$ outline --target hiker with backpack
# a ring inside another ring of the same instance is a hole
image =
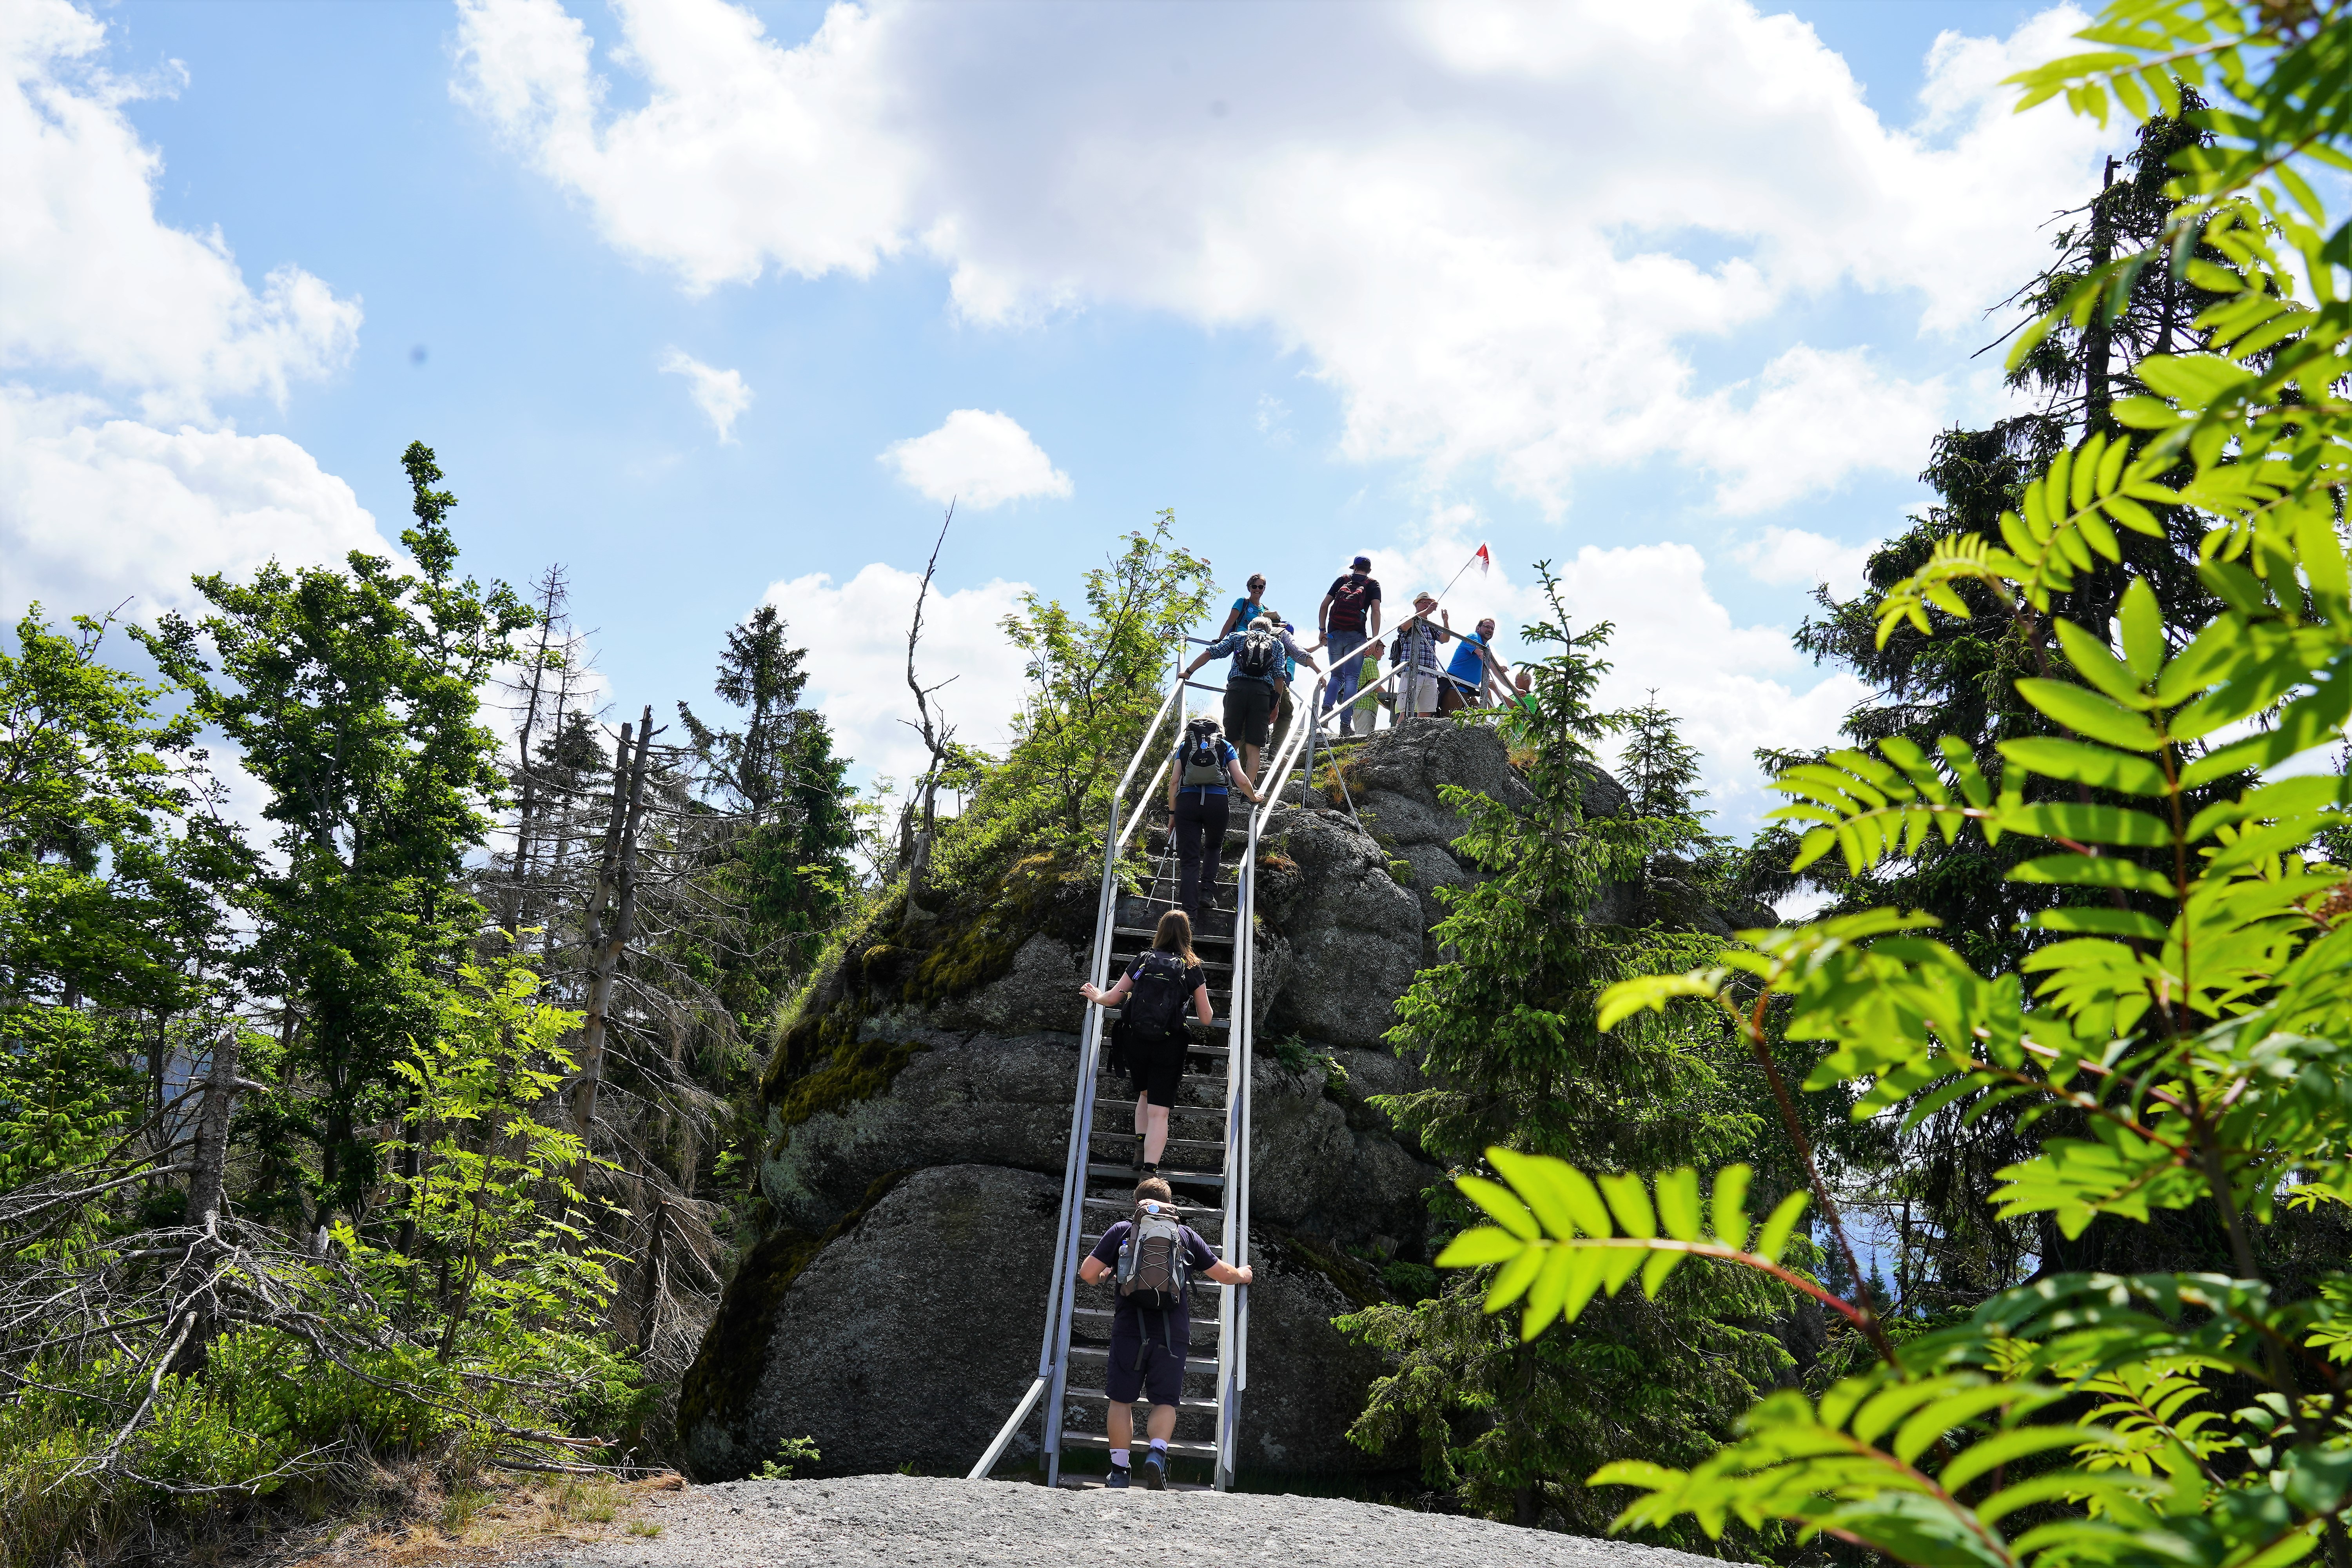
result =
[[[1333,673],[1323,705],[1325,710],[1340,704],[1340,733],[1354,733],[1355,703],[1364,660],[1350,656],[1376,642],[1381,633],[1381,584],[1370,575],[1371,563],[1368,555],[1355,556],[1349,572],[1334,581],[1318,608],[1318,626],[1330,651]],[[1366,727],[1368,734],[1373,726],[1368,714]],[[1377,647],[1369,651],[1377,657]]]
[[[1223,1285],[1249,1285],[1255,1277],[1249,1265],[1230,1266],[1218,1259],[1210,1246],[1178,1216],[1168,1183],[1155,1176],[1139,1183],[1133,1216],[1112,1224],[1079,1267],[1079,1279],[1089,1286],[1115,1279],[1117,1291],[1108,1357],[1106,1431],[1110,1447],[1109,1488],[1129,1486],[1134,1402],[1139,1393],[1149,1397],[1148,1451],[1139,1468],[1141,1483],[1148,1490],[1165,1488],[1169,1449],[1181,1395],[1184,1361],[1190,1343],[1190,1286],[1196,1274]]]
[[[1244,773],[1255,779],[1260,750],[1266,745],[1278,682],[1283,679],[1286,658],[1302,660],[1319,670],[1314,660],[1271,616],[1260,614],[1245,626],[1212,643],[1182,671],[1186,679],[1212,658],[1231,658],[1223,695],[1224,731],[1242,746]]]
[[[1170,910],[1159,920],[1151,950],[1140,955],[1114,985],[1107,991],[1083,982],[1079,992],[1088,1002],[1122,1011],[1112,1038],[1111,1062],[1127,1069],[1137,1097],[1135,1128],[1139,1142],[1135,1168],[1155,1176],[1169,1137],[1169,1115],[1180,1091],[1189,1042],[1181,1020],[1188,1001],[1202,1024],[1213,1021],[1205,973],[1192,947],[1192,923],[1182,910]]]
[[[1253,574],[1247,580],[1245,595],[1235,600],[1218,633],[1219,639],[1227,637],[1266,611],[1264,602],[1267,582],[1262,574]]]
[[[1199,715],[1189,721],[1171,769],[1169,790],[1170,831],[1180,862],[1178,905],[1197,921],[1213,901],[1214,873],[1229,819],[1229,784],[1255,805],[1261,797],[1242,767],[1238,752],[1220,732],[1216,720]]]

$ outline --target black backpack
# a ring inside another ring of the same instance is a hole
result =
[[[1281,667],[1282,649],[1278,639],[1271,633],[1263,629],[1254,629],[1246,634],[1243,645],[1233,656],[1232,674],[1270,682]]]
[[[1184,742],[1179,754],[1182,769],[1181,788],[1221,785],[1226,782],[1226,772],[1221,753],[1219,728],[1214,721],[1203,718],[1192,721],[1188,725]]]
[[[1163,1043],[1177,1031],[1190,991],[1185,984],[1186,967],[1180,958],[1156,951],[1144,953],[1121,1012],[1122,1047]]]

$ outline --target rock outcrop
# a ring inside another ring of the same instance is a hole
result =
[[[688,1465],[701,1477],[747,1476],[793,1437],[814,1438],[826,1473],[865,1473],[911,1465],[923,1473],[955,1473],[967,1468],[1035,1375],[1060,1188],[1057,1177],[997,1164],[956,1163],[917,1171],[899,1179],[794,1273],[761,1325],[768,1349],[756,1369],[746,1361],[733,1373],[751,1380],[731,1420],[702,1418],[685,1425]],[[1251,1462],[1276,1472],[1331,1471],[1361,1461],[1343,1440],[1379,1358],[1347,1341],[1329,1321],[1377,1290],[1369,1273],[1335,1264],[1310,1243],[1268,1229],[1253,1292],[1252,1379],[1244,1451]],[[1034,1441],[1024,1435],[1009,1458],[1034,1457]]]
[[[704,1480],[748,1475],[787,1437],[814,1436],[826,1474],[899,1468],[959,1472],[975,1458],[1034,1374],[1068,1133],[1097,869],[1039,859],[929,912],[886,907],[836,945],[782,1034],[761,1087],[769,1118],[761,1176],[771,1229],[740,1268],[680,1395],[678,1426],[691,1468]],[[1382,1270],[1429,1262],[1427,1193],[1443,1173],[1398,1138],[1370,1100],[1422,1081],[1383,1042],[1398,998],[1430,962],[1438,888],[1468,884],[1480,874],[1449,848],[1465,826],[1438,792],[1452,783],[1517,807],[1529,795],[1492,730],[1453,724],[1411,724],[1345,754],[1346,796],[1292,793],[1261,840],[1256,948],[1259,1058],[1253,1063],[1253,1327],[1243,1462],[1264,1472],[1306,1474],[1381,1467],[1343,1438],[1381,1363],[1332,1328],[1333,1316],[1388,1297]],[[1644,920],[1677,895],[1665,887],[1608,889],[1595,918]],[[1596,773],[1586,809],[1624,810],[1623,791]]]

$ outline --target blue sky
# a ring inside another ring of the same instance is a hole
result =
[[[421,437],[448,469],[470,568],[519,582],[561,560],[615,704],[703,700],[724,626],[772,595],[811,646],[815,690],[863,763],[902,771],[892,644],[949,489],[968,498],[943,555],[938,658],[967,735],[989,740],[1017,695],[1018,673],[992,626],[1021,584],[1053,595],[1163,506],[1229,586],[1259,569],[1296,618],[1359,548],[1398,598],[1489,542],[1502,572],[1454,591],[1456,619],[1528,614],[1532,561],[1561,562],[1576,614],[1618,622],[1616,697],[1653,689],[1685,715],[1730,822],[1765,805],[1747,750],[1826,738],[1855,692],[1787,650],[1817,577],[1847,583],[1861,547],[1901,524],[1933,429],[1995,410],[1981,314],[2044,253],[2039,224],[2089,189],[2100,138],[2053,110],[2012,119],[1998,77],[2049,53],[2080,18],[2015,5],[1817,0],[1787,12],[1711,0],[1675,7],[823,5],[535,0],[332,6],[205,0],[20,0],[0,21],[12,84],[1,132],[0,249],[0,608],[185,605],[188,572],[318,558],[396,536],[406,509],[398,453]]]

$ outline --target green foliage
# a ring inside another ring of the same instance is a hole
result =
[[[1721,1159],[1746,1152],[1759,1121],[1733,1037],[1702,1008],[1607,1035],[1598,1011],[1608,986],[1655,965],[1706,961],[1720,944],[1687,931],[1600,922],[1595,907],[1634,893],[1649,863],[1706,855],[1691,753],[1663,713],[1608,715],[1591,706],[1606,626],[1579,632],[1566,622],[1549,568],[1542,568],[1553,615],[1523,634],[1553,650],[1535,669],[1528,806],[1516,811],[1474,792],[1446,789],[1445,801],[1469,826],[1454,847],[1488,875],[1471,888],[1438,890],[1447,912],[1433,931],[1446,961],[1423,972],[1399,1004],[1391,1042],[1423,1059],[1431,1086],[1372,1101],[1424,1150],[1472,1183],[1529,1151],[1622,1170],[1662,1162]],[[1375,1450],[1408,1436],[1417,1445],[1424,1479],[1487,1514],[1598,1530],[1608,1512],[1572,1482],[1601,1461],[1628,1453],[1695,1460],[1728,1432],[1735,1414],[1789,1369],[1789,1357],[1761,1324],[1788,1309],[1784,1292],[1762,1279],[1725,1277],[1677,1282],[1657,1300],[1622,1303],[1565,1334],[1529,1343],[1499,1329],[1479,1310],[1485,1286],[1465,1278],[1341,1318],[1342,1327],[1391,1358],[1350,1436]],[[1641,796],[1632,813],[1587,815],[1599,742],[1628,725],[1639,726]],[[1441,1200],[1439,1216],[1456,1224],[1467,1212]]]
[[[725,867],[720,884],[741,900],[742,931],[678,932],[678,942],[718,950],[712,975],[721,998],[740,1021],[761,1020],[772,1011],[778,994],[810,962],[819,936],[848,901],[856,880],[846,855],[856,836],[844,777],[849,761],[834,754],[832,731],[822,714],[797,705],[809,678],[802,664],[807,650],[788,646],[785,623],[772,606],[763,605],[729,633],[714,687],[716,696],[745,712],[741,729],[711,728],[681,701],[679,716],[708,769],[705,792],[729,807],[730,823],[705,850]]]
[[[1182,637],[1206,615],[1213,595],[1207,563],[1173,544],[1174,513],[1163,511],[1150,531],[1129,533],[1120,552],[1086,575],[1083,613],[1030,593],[1003,625],[1007,638],[1024,654],[1031,691],[1013,726],[1014,742],[1005,760],[980,776],[963,816],[943,837],[932,877],[940,883],[965,880],[1024,855],[1066,849],[1096,854],[1109,791],[1159,705]]]
[[[344,569],[263,567],[248,584],[209,574],[194,581],[212,612],[194,623],[172,613],[141,638],[166,674],[191,692],[193,715],[226,732],[270,797],[263,815],[279,826],[274,844],[281,867],[254,879],[258,932],[248,966],[282,982],[300,1005],[294,1061],[320,1086],[314,1127],[323,1201],[349,1214],[375,1173],[363,1125],[392,1111],[405,1041],[429,1033],[440,1006],[438,981],[484,920],[482,909],[464,889],[465,859],[489,828],[485,808],[502,791],[496,739],[476,719],[481,688],[532,616],[505,586],[454,578],[457,548],[446,519],[454,498],[431,487],[443,477],[427,447],[413,443],[405,456],[417,523],[400,537],[423,574],[404,575],[387,560],[352,552]]]
[[[2147,358],[2115,416],[2136,438],[2095,432],[2030,482],[2000,549],[1940,552],[1882,600],[1881,630],[1997,607],[2017,621],[2048,616],[2070,676],[2020,675],[2014,688],[2051,732],[2006,740],[1998,785],[1958,740],[1933,753],[1897,736],[1785,777],[1811,857],[1838,850],[1855,872],[1931,843],[2023,846],[2008,877],[2062,895],[2032,919],[2044,938],[2016,972],[1987,974],[1935,935],[1936,919],[1884,910],[1748,937],[1708,967],[1620,985],[1605,1004],[1607,1024],[1704,998],[1757,1043],[1777,1014],[1790,1039],[1823,1043],[1812,1087],[1848,1086],[1858,1120],[2012,1110],[2040,1146],[2002,1171],[1994,1200],[2004,1216],[2049,1215],[2062,1236],[2202,1209],[2225,1236],[2231,1272],[2047,1273],[1896,1344],[1865,1297],[1841,1309],[1871,1335],[1881,1360],[1820,1393],[1776,1392],[1753,1406],[1740,1438],[1689,1468],[1617,1462],[1591,1479],[1641,1490],[1620,1528],[1689,1520],[1708,1535],[1779,1521],[1919,1563],[2283,1563],[2340,1549],[2352,1489],[2352,1412],[2341,1374],[2352,1279],[2332,1272],[2302,1292],[2262,1271],[2254,1235],[2289,1212],[2352,1203],[2352,929],[2347,872],[2318,847],[2346,823],[2345,780],[2272,772],[2341,738],[2352,699],[2352,568],[2336,524],[2352,416],[2335,397],[2352,363],[2352,320],[2342,305],[2352,244],[2284,153],[2343,169],[2352,30],[2308,7],[2127,0],[2084,36],[2110,47],[2026,74],[2029,100],[2064,91],[2080,110],[2179,109],[2175,79],[2211,90],[2224,106],[2185,112],[2211,140],[2173,154],[2179,210],[2164,241],[2095,271],[2042,323],[2096,320],[2142,268],[2176,264],[2219,300],[2200,317],[2212,352]],[[1502,1224],[1459,1237],[1447,1263],[1502,1268],[1528,1329],[1587,1305],[1586,1278],[1664,1277],[1688,1255],[1747,1272],[1775,1266],[1736,1199],[1702,1217],[1692,1172],[1600,1189],[1565,1167],[1521,1162],[1466,1194]],[[2121,501],[2186,509],[2209,520],[2198,572],[2218,611],[2179,639],[2153,585],[2126,580],[2111,625],[2054,616],[2058,596],[2140,520]],[[2300,273],[2319,302],[2295,304],[2284,279]],[[2080,789],[2030,798],[2033,778]]]
[[[583,1166],[611,1164],[592,1157],[576,1132],[541,1119],[576,1064],[561,1044],[583,1016],[539,1002],[537,976],[511,959],[460,967],[459,984],[446,994],[439,1026],[394,1068],[410,1091],[409,1134],[386,1145],[385,1153],[415,1151],[415,1174],[397,1177],[394,1212],[415,1256],[377,1250],[347,1223],[337,1231],[341,1246],[438,1324],[438,1355],[527,1353],[537,1338],[594,1317],[614,1288],[604,1264],[618,1255],[585,1243],[578,1175]]]
[[[780,1444],[774,1457],[764,1462],[751,1476],[757,1479],[791,1479],[796,1468],[813,1466],[822,1462],[821,1455],[812,1436],[785,1437]]]

